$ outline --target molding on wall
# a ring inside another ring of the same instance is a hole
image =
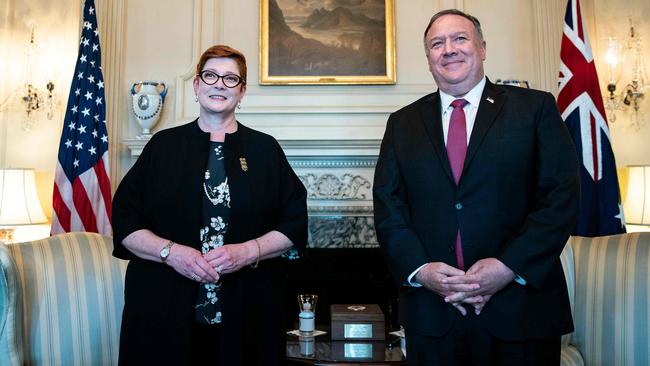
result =
[[[7,135],[9,120],[9,113],[8,108],[4,110],[0,111],[0,142],[2,142],[0,149],[0,168],[6,168],[7,145]],[[8,0],[1,6],[0,13],[0,25],[8,30],[14,29],[13,18],[10,14],[14,14],[15,0]],[[8,97],[11,90],[7,85],[6,76],[10,71],[7,67],[0,69],[0,104]],[[0,45],[7,47],[9,44],[11,31],[4,31],[0,33]]]
[[[441,10],[453,8],[463,11],[464,11],[465,7],[465,1],[463,0],[438,0],[437,3],[437,9],[434,9],[434,12],[437,12]]]
[[[537,89],[545,90],[556,95],[557,91],[561,40],[563,29],[563,24],[566,2],[565,0],[533,0],[532,6],[535,35],[534,34],[535,66],[535,80],[533,80],[533,86]]]
[[[106,87],[105,92],[107,101],[107,126],[109,137],[110,177],[113,193],[117,187],[120,174],[120,139],[124,125],[121,121],[128,121],[128,109],[124,103],[126,90],[123,82],[124,66],[124,52],[125,40],[126,0],[100,0],[96,2],[99,27],[102,55],[102,69]]]
[[[296,168],[374,168],[379,151],[381,140],[370,139],[360,140],[279,140],[279,143],[289,158],[291,165]],[[148,140],[134,139],[125,139],[120,142],[130,151],[131,157],[137,158],[141,153]]]
[[[401,85],[398,90],[393,86],[387,86],[373,90],[359,90],[336,88],[327,89],[309,88],[288,89],[284,88],[269,88],[257,89],[251,86],[242,102],[242,109],[237,112],[238,115],[294,115],[298,114],[311,115],[336,114],[389,114],[419,99],[425,95],[435,91],[435,87],[431,84],[413,84],[411,85]],[[180,124],[194,119],[198,112],[198,105],[193,101],[192,80],[194,74],[193,70],[184,75],[177,77],[176,86],[176,124]]]
[[[337,167],[344,167],[340,164],[349,164],[346,166],[365,167],[373,167],[380,148],[381,140],[373,139],[341,140],[330,139],[332,140],[279,140],[279,142],[292,164],[303,165],[313,167],[321,166],[324,167],[336,167],[333,164],[339,164]],[[349,160],[339,160],[344,156]]]
[[[599,5],[607,4],[608,0],[582,0],[580,3],[584,22],[585,22],[587,29],[587,33],[589,37],[590,45],[597,64],[600,64],[599,59],[600,59],[599,55],[603,55],[600,48],[603,44],[598,40],[601,40],[600,31],[603,31],[607,28],[595,25],[599,24],[602,25],[611,23],[611,18],[609,18],[605,15],[610,15],[606,11],[597,12],[596,9]],[[626,21],[626,27],[621,30],[625,32],[626,36],[629,24]],[[606,75],[604,72],[598,79],[602,81]],[[603,39],[607,39],[607,31],[603,35]],[[630,16],[628,12],[627,20],[629,21]],[[641,35],[641,40],[646,39]],[[599,19],[599,15],[603,15],[603,17]],[[647,49],[644,50],[647,54]]]
[[[193,7],[194,9],[192,22],[193,26],[192,37],[192,54],[191,61],[184,73],[176,76],[174,95],[175,105],[175,122],[177,125],[194,119],[198,114],[198,107],[192,99],[194,94],[192,83],[195,73],[195,67],[199,60],[202,51],[215,44],[221,43],[224,31],[224,23],[221,18],[225,11],[223,0],[193,0]]]
[[[202,0],[201,23],[201,30],[199,48],[192,57],[196,59],[190,66],[192,70],[193,70],[201,52],[207,48],[218,43],[217,40],[220,35],[221,30],[223,26],[223,22],[221,20],[222,14],[224,14],[223,1],[219,0]]]
[[[148,141],[149,140],[131,139],[126,139],[121,142],[129,151],[132,158],[136,158],[141,154],[144,147]]]
[[[290,165],[295,169],[305,168],[303,169],[325,168],[370,168],[374,169],[377,159],[374,157],[346,157],[346,160],[341,160],[341,158],[331,157],[313,157],[302,156],[298,157],[289,157]]]
[[[203,0],[193,0],[193,9],[194,9],[192,22],[193,26],[192,37],[192,56],[190,64],[185,72],[177,76],[176,79],[174,91],[175,107],[175,118],[176,122],[181,121],[187,121],[194,118],[187,115],[184,106],[188,104],[186,89],[187,81],[192,79],[194,75],[194,68],[197,63],[202,44],[201,40],[201,36],[203,33],[203,22],[204,18],[203,11]],[[191,88],[191,81],[189,85]]]
[[[363,216],[373,216],[373,205],[366,205],[354,206],[348,205],[344,206],[340,205],[322,205],[310,204],[308,209],[310,216],[346,215]]]
[[[242,109],[237,113],[242,115],[253,114],[389,114],[419,99],[425,95],[435,91],[435,87],[431,84],[411,84],[413,85],[388,86],[377,88],[360,90],[335,88],[329,89],[319,89],[313,88],[303,89],[265,88],[261,90],[249,90],[242,103]]]
[[[375,149],[378,151],[381,144],[381,140],[373,139],[366,139],[346,140],[341,139],[337,140],[279,140],[280,145],[286,150],[291,149],[314,150],[318,149],[335,150],[360,150]]]
[[[223,16],[226,12],[224,4],[224,0],[205,0],[213,2],[214,12],[211,14],[206,14],[213,22],[211,34],[212,34],[212,38],[210,41],[210,45],[215,44],[223,44],[223,36],[225,32],[225,22],[222,20]]]
[[[356,93],[352,90],[346,90],[326,91],[322,90],[294,91],[288,93],[284,90],[272,90],[268,89],[261,92],[249,91],[242,103],[242,109],[237,112],[238,115],[296,115],[300,114],[314,116],[340,114],[363,114],[367,115],[380,114],[389,114],[419,99],[423,96],[434,91],[431,84],[426,85],[402,86],[398,92],[392,88],[374,92]],[[177,123],[192,120],[198,113],[198,107],[194,102],[191,106],[185,105],[183,114],[178,115]]]

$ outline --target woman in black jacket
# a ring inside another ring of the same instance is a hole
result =
[[[236,120],[235,112],[246,91],[246,62],[241,53],[227,46],[217,45],[206,50],[200,58],[193,84],[200,111],[198,120],[159,132],[148,142],[138,160],[119,185],[113,201],[114,256],[130,260],[125,281],[125,299],[120,342],[120,364],[191,365],[281,365],[284,358],[284,261],[279,257],[295,257],[295,251],[305,245],[307,240],[306,190],[289,165],[279,144],[270,136],[246,127]]]

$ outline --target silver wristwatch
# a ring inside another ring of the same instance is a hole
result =
[[[171,240],[161,249],[159,254],[162,262],[165,263],[170,253],[171,248],[175,243]]]

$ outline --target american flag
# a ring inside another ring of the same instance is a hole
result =
[[[616,234],[625,232],[623,209],[621,203],[614,156],[611,145],[609,131],[595,65],[585,25],[582,19],[579,0],[568,0],[561,47],[558,104],[562,117],[573,137],[577,149],[578,159],[582,162],[580,170],[581,180],[581,206],[577,225],[573,234],[583,236],[596,236]]]
[[[97,232],[106,235],[111,235],[111,191],[108,170],[108,137],[106,125],[105,98],[98,30],[93,0],[86,0],[83,13],[83,24],[77,62],[71,85],[60,143],[54,184],[53,205],[52,234],[75,231]]]

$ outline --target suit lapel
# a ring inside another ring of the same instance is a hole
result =
[[[470,138],[466,157],[464,162],[463,173],[464,174],[476,153],[485,136],[496,119],[505,102],[506,98],[502,91],[488,80],[487,81],[481,99]]]
[[[440,162],[449,179],[453,182],[453,178],[446,151],[446,147],[444,145],[444,141],[441,117],[440,97],[438,92],[437,92],[430,95],[423,105],[421,112],[422,122],[424,125],[435,152]]]

